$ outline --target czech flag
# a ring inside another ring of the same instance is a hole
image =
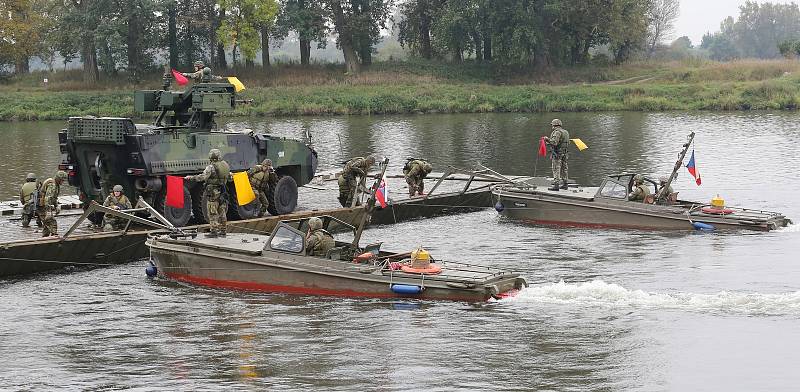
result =
[[[687,165],[686,166],[689,172],[695,179],[695,181],[698,186],[701,185],[701,178],[699,173],[696,168],[694,152],[694,150],[693,149],[691,157]]]
[[[540,140],[538,152],[539,157],[540,156],[546,156],[547,152],[547,148],[546,143],[544,139],[544,137],[543,136]]]
[[[171,71],[174,78],[179,86],[183,86],[187,84],[189,80],[185,77],[179,72],[174,69],[171,70]]]
[[[384,179],[382,179],[380,184],[375,194],[376,199],[381,206],[381,208],[385,208],[387,205],[388,195],[388,191],[386,188],[386,184]]]

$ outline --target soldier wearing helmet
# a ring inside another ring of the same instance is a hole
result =
[[[131,202],[124,193],[124,189],[123,186],[118,184],[114,186],[112,192],[106,198],[103,204],[103,206],[117,210],[127,210],[132,208]],[[105,214],[103,220],[103,228],[105,231],[120,230],[124,229],[125,225],[127,224],[127,220],[109,214]]]
[[[553,175],[553,186],[547,189],[557,191],[560,189],[567,189],[568,173],[568,147],[570,139],[569,132],[562,127],[562,123],[560,119],[553,119],[551,122],[552,131],[550,135],[543,138],[550,148],[551,158],[551,164]]]
[[[265,215],[269,206],[269,200],[268,196],[270,187],[274,187],[277,183],[278,177],[272,165],[272,161],[269,159],[264,159],[261,164],[258,164],[248,170],[248,175],[254,194],[259,202],[260,206],[258,217],[261,217]]]
[[[415,194],[422,196],[424,193],[424,181],[423,181],[432,170],[432,165],[427,161],[423,159],[409,158],[404,166],[403,171],[404,176],[408,185],[409,196],[414,198]]]
[[[369,170],[376,162],[376,156],[370,155],[365,158],[361,157],[357,157],[350,160],[346,163],[343,169],[342,174],[338,177],[339,193],[338,199],[343,207],[352,207],[354,199],[357,205],[359,202],[356,194],[359,184],[366,176]]]
[[[644,184],[644,177],[640,174],[638,174],[633,177],[634,182],[634,186],[631,192],[629,193],[628,198],[629,201],[635,201],[644,202],[647,197],[651,195],[651,193],[648,186]]]
[[[186,176],[185,179],[189,181],[205,182],[203,197],[207,199],[206,206],[206,218],[210,226],[210,232],[205,236],[209,237],[226,236],[226,232],[228,201],[227,183],[231,180],[231,173],[229,164],[222,158],[222,154],[220,150],[215,148],[210,150],[209,155],[210,162],[201,174]]]
[[[34,193],[37,189],[39,185],[36,181],[36,175],[33,173],[28,173],[26,177],[26,182],[20,187],[19,198],[20,202],[23,207],[22,214],[22,227],[29,227],[30,220],[35,216],[36,207],[34,204]],[[37,217],[37,225],[41,226],[41,222]]]
[[[67,177],[67,174],[63,171],[58,171],[54,177],[47,179],[41,183],[38,189],[37,204],[36,213],[42,221],[42,231],[43,237],[52,236],[57,236],[58,232],[57,223],[55,218],[60,212],[60,207],[58,199],[60,192],[60,186]]]
[[[668,177],[662,175],[659,179],[659,188],[657,195],[657,202],[661,204],[669,204],[675,201],[676,195],[671,185],[667,186]]]
[[[225,79],[219,76],[212,75],[212,71],[210,67],[206,67],[203,61],[198,60],[194,62],[194,72],[188,73],[180,73],[185,77],[192,79],[198,82],[210,82],[213,80],[220,80]]]
[[[327,252],[335,246],[335,241],[332,235],[323,229],[323,223],[321,219],[317,217],[313,217],[308,220],[309,228],[306,237],[306,255],[322,257],[327,256]]]

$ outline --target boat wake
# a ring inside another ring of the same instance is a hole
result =
[[[782,227],[777,229],[776,232],[791,232],[789,233],[796,232],[800,232],[800,224],[793,223],[786,226],[787,227]]]
[[[745,293],[724,291],[711,294],[681,293],[659,293],[627,289],[619,285],[598,280],[588,282],[572,283],[561,282],[528,287],[509,300],[514,302],[586,306],[612,308],[669,309],[694,312],[754,315],[800,315],[800,291],[778,294]]]

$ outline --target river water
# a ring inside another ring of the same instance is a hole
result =
[[[499,217],[493,209],[478,212],[367,229],[364,242],[385,241],[384,247],[404,251],[423,244],[436,258],[467,261],[521,271],[532,284],[515,298],[483,304],[387,301],[244,293],[198,288],[144,277],[144,261],[93,270],[50,274],[0,283],[0,389],[257,390],[553,390],[576,391],[615,390],[796,390],[800,377],[795,367],[800,361],[800,233],[797,225],[771,233],[735,232],[705,233],[583,229],[525,225]],[[631,170],[656,176],[668,173],[688,132],[696,131],[695,152],[703,183],[699,188],[683,168],[674,187],[686,199],[708,200],[719,193],[728,204],[780,211],[799,221],[800,113],[647,113],[557,114],[571,133],[590,145],[588,150],[570,153],[570,176],[581,183],[598,185],[602,175]],[[398,172],[406,156],[428,157],[440,171],[446,165],[469,167],[477,161],[506,174],[547,174],[550,162],[536,158],[536,139],[548,132],[553,114],[488,114],[230,120],[230,129],[253,128],[295,138],[310,138],[321,156],[320,170],[336,168],[346,157],[374,152],[390,157],[391,172]],[[61,123],[3,123],[0,128],[6,147],[0,175],[0,197],[12,199],[26,172],[51,173],[58,160],[56,131]],[[334,183],[328,191],[302,189],[301,208],[335,207]]]

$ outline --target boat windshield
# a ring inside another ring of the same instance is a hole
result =
[[[604,197],[613,198],[625,199],[627,196],[627,186],[620,183],[612,179],[607,179],[600,191],[600,195]]]
[[[276,230],[270,241],[269,246],[271,249],[276,250],[294,253],[301,253],[304,249],[304,236],[286,226],[281,225]]]

